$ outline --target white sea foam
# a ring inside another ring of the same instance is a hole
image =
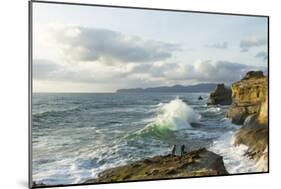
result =
[[[180,99],[178,98],[177,98],[165,104],[164,103],[159,106],[158,110],[158,114],[153,123],[148,125],[148,127],[152,127],[151,126],[163,128],[171,130],[178,130],[182,129],[191,128],[191,127],[190,123],[197,123],[201,120],[201,115],[193,110],[192,108]]]
[[[267,146],[259,160],[257,161],[256,166],[258,171],[264,172],[268,171],[268,148]]]
[[[219,107],[209,107],[211,108],[207,108],[205,111],[205,112],[209,112],[216,113],[221,111],[221,108]]]
[[[217,140],[213,142],[213,144],[209,149],[209,150],[222,156],[224,161],[225,166],[228,172],[232,174],[239,173],[244,173],[255,172],[257,171],[256,166],[256,164],[254,160],[250,160],[247,156],[243,155],[247,152],[248,147],[244,145],[234,146],[233,143],[233,136],[235,132],[234,131],[230,131],[222,136]]]

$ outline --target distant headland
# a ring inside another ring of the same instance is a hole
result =
[[[191,92],[195,93],[200,92],[210,92],[214,90],[216,88],[217,84],[218,83],[204,83],[200,84],[186,86],[180,85],[169,86],[165,86],[146,88],[139,88],[123,89],[119,89],[115,92],[120,93],[134,93],[153,92]]]

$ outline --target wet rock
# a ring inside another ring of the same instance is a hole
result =
[[[240,145],[242,144],[248,146],[248,148],[245,154],[248,157],[257,161],[259,165],[258,171],[268,171],[268,136],[269,132],[268,125],[268,77],[264,76],[261,71],[249,71],[243,79],[237,82],[233,83],[231,87],[232,91],[232,96],[233,102],[228,111],[226,116],[232,119],[232,122],[236,124],[243,124],[243,126],[239,129],[235,135],[234,140],[234,145]]]
[[[257,122],[257,116],[258,115],[254,116],[252,120],[242,126],[235,135],[234,145],[238,145],[237,146],[242,144],[248,146],[248,148],[245,154],[247,156],[251,159],[255,159],[258,163],[261,159],[268,159],[268,155],[267,151],[268,147],[268,139],[269,141],[268,135],[269,131],[268,129],[268,125],[262,125]],[[268,161],[263,161],[263,163],[260,163],[258,171],[267,171],[268,169],[267,164],[268,166]]]

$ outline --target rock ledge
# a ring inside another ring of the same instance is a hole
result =
[[[165,156],[157,156],[150,158],[138,161],[131,164],[126,165],[114,168],[108,169],[98,174],[98,178],[86,181],[86,183],[109,182],[124,181],[141,180],[160,179],[164,178],[187,177],[201,176],[220,175],[227,175],[228,173],[224,166],[222,157],[203,148],[198,150],[187,153],[182,156],[173,156],[169,155]]]

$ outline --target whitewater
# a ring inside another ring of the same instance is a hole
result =
[[[106,169],[114,167],[157,155],[170,154],[172,144],[178,146],[185,144],[187,152],[193,150],[204,147],[222,156],[228,173],[241,173],[256,172],[255,162],[244,155],[248,147],[242,145],[238,146],[233,146],[233,137],[239,126],[232,124],[224,115],[229,106],[206,106],[208,93],[182,93],[178,94],[168,93],[120,94],[116,93],[92,94],[35,94],[33,102],[32,122],[33,168],[33,180],[39,183],[54,184],[70,184],[81,183],[88,179],[96,177],[98,173]],[[198,100],[198,96],[202,96],[204,100]]]

